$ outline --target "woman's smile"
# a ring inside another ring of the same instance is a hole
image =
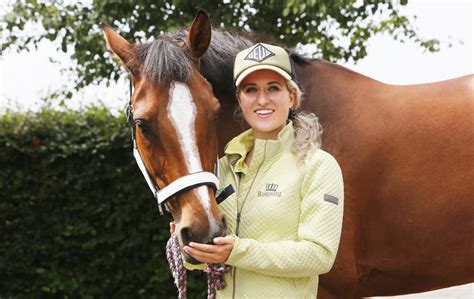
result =
[[[267,118],[271,116],[273,114],[274,110],[270,109],[259,109],[255,110],[255,113],[261,117],[262,118]]]

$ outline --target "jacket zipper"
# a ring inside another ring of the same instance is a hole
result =
[[[236,224],[235,235],[237,236],[239,235],[239,231],[241,215],[242,210],[246,200],[247,200],[249,194],[252,187],[265,160],[266,154],[266,149],[267,141],[265,141],[264,148],[264,152],[262,161],[259,165],[251,183],[246,194],[239,212],[238,201],[236,202],[237,208]],[[236,286],[236,269],[237,268],[233,267],[233,284],[232,297],[233,299],[235,298]],[[238,180],[238,184],[240,185],[240,180]],[[240,187],[239,185],[237,189],[241,188]],[[238,199],[238,193],[236,198]],[[236,180],[237,182],[237,177]]]

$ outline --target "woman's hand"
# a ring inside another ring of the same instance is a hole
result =
[[[233,248],[234,244],[234,236],[227,236],[223,237],[217,237],[213,239],[214,245],[191,242],[188,246],[183,247],[184,251],[190,255],[197,260],[204,263],[224,263],[228,258]]]

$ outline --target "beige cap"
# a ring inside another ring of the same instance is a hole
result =
[[[292,80],[292,71],[289,57],[287,52],[283,48],[276,46],[263,43],[259,43],[238,53],[235,59],[234,68],[234,76],[235,86],[239,86],[243,79],[248,75],[256,70],[267,69],[274,71],[278,73],[287,80]]]

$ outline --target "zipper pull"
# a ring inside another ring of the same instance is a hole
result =
[[[237,237],[239,235],[239,231],[240,223],[241,213],[239,212],[237,213],[236,224],[236,228],[235,233]]]

